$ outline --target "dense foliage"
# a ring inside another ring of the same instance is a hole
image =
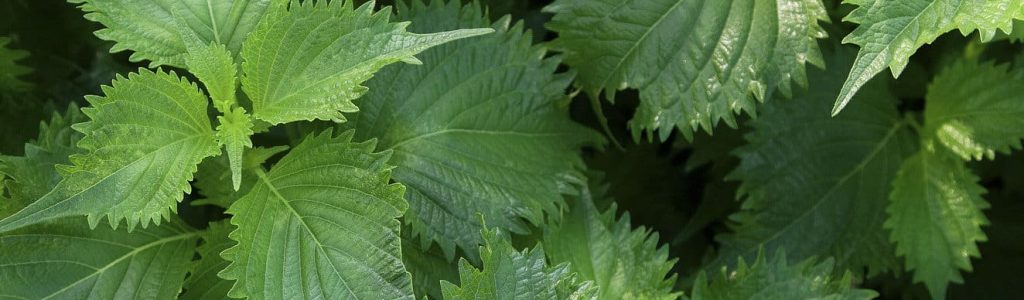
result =
[[[7,0],[0,9],[0,299],[812,299],[930,298],[999,299],[1020,297],[1024,254],[1024,165],[1024,1],[1016,0],[307,0]]]

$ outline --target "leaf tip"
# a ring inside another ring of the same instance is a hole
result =
[[[836,117],[847,105],[852,97],[853,92],[847,92],[844,87],[844,91],[838,96],[834,105],[831,111],[831,117]]]

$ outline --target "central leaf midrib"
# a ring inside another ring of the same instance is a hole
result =
[[[295,208],[291,204],[278,190],[268,177],[265,171],[258,168],[255,172],[267,188],[284,206],[288,208],[289,212],[296,217],[298,221],[314,241],[318,252],[325,256],[326,260],[329,264],[334,272],[340,277],[341,273],[331,258],[327,255],[324,244],[320,241],[318,237],[305,221]],[[350,295],[356,295],[354,291],[348,286],[348,282],[345,280],[340,280]]]

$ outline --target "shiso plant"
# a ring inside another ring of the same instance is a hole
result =
[[[0,8],[0,299],[870,299],[874,298],[1005,299],[1020,297],[1024,254],[1024,153],[1019,153],[1024,130],[1024,0],[82,0],[54,1],[6,0]]]

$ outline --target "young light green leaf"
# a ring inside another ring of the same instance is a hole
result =
[[[249,192],[252,187],[258,182],[256,172],[262,170],[262,165],[270,158],[287,150],[288,146],[278,146],[270,148],[256,147],[243,152],[241,170],[244,174],[239,189],[234,189],[232,180],[234,178],[228,158],[224,155],[204,160],[199,166],[195,176],[195,186],[203,197],[192,201],[190,204],[194,206],[211,205],[226,208]]]
[[[124,229],[117,230],[106,226],[90,229],[83,217],[72,217],[29,227],[0,236],[0,289],[4,298],[23,299],[173,299],[180,291],[193,255],[198,234],[176,221],[130,233]]]
[[[238,227],[229,237],[238,243],[221,254],[231,263],[219,276],[236,281],[228,295],[235,298],[246,297],[257,299],[413,299],[411,279],[401,260],[398,217],[407,209],[407,203],[401,198],[405,187],[390,183],[389,153],[372,153],[374,142],[353,143],[351,131],[334,138],[329,130],[322,134],[308,137],[277,163],[268,175],[259,171],[259,181],[246,196],[234,203],[227,212],[232,215],[231,223]]]
[[[207,113],[208,99],[199,91],[198,87],[173,73],[155,72],[140,68],[139,73],[129,74],[127,78],[118,76],[110,86],[103,86],[104,96],[91,96],[85,97],[93,107],[82,109],[91,122],[76,124],[72,127],[86,135],[77,145],[88,153],[71,157],[74,165],[63,169],[64,179],[51,191],[24,209],[0,221],[0,232],[55,218],[74,215],[88,215],[88,220],[94,228],[104,216],[115,227],[123,220],[127,220],[129,230],[140,224],[144,227],[151,222],[160,223],[161,219],[170,219],[170,213],[176,210],[176,205],[191,188],[189,184],[196,167],[204,158],[218,154],[219,150]]]
[[[441,45],[420,55],[423,66],[397,65],[385,68],[367,83],[371,91],[360,101],[361,112],[341,126],[355,129],[359,139],[380,138],[379,149],[394,149],[392,163],[396,165],[395,180],[407,186],[410,209],[405,218],[416,236],[420,236],[426,244],[436,240],[451,260],[457,247],[471,253],[480,242],[478,212],[494,227],[525,234],[528,224],[542,225],[545,214],[555,213],[564,202],[561,194],[573,192],[568,183],[583,166],[578,152],[582,145],[597,143],[600,139],[597,133],[573,122],[562,104],[570,77],[554,74],[559,61],[545,58],[544,49],[530,45],[531,38],[520,25],[510,27],[506,17],[493,25],[498,32],[488,36]],[[429,32],[465,27],[481,27],[491,24],[478,5],[463,6],[456,1],[434,1],[429,6],[415,0],[411,7],[400,6],[399,19],[413,22],[409,30]]]
[[[189,53],[186,59],[186,65],[189,71],[197,77],[204,85],[213,101],[214,107],[220,112],[224,114],[231,112],[233,107],[237,105],[236,92],[238,80],[237,75],[238,69],[232,59],[231,54],[224,45],[215,43],[194,45],[189,47]],[[195,36],[186,35],[186,40]]]
[[[27,51],[11,49],[9,46],[11,39],[0,35],[0,92],[12,92],[23,91],[29,88],[30,84],[19,78],[31,72],[31,69],[17,63],[30,55]]]
[[[899,265],[892,246],[882,226],[891,185],[902,160],[914,152],[917,139],[896,110],[896,101],[884,84],[877,82],[858,96],[860,102],[838,117],[828,117],[830,99],[838,90],[851,57],[851,51],[842,51],[828,59],[830,67],[827,72],[811,71],[811,84],[816,87],[787,101],[777,101],[765,106],[764,114],[752,122],[753,132],[746,137],[749,144],[737,150],[741,163],[729,176],[741,182],[740,195],[745,199],[740,211],[730,218],[738,223],[733,233],[719,237],[723,246],[718,258],[711,266],[726,265],[737,256],[753,257],[761,245],[770,250],[784,247],[792,260],[814,256],[835,257],[838,267],[860,273],[867,265],[869,274],[876,274]]]
[[[964,162],[947,153],[924,149],[905,161],[895,180],[888,211],[889,217],[884,226],[892,232],[892,241],[896,243],[896,253],[906,260],[907,269],[913,270],[915,282],[923,282],[927,287],[933,299],[945,299],[947,283],[952,282],[961,283],[960,269],[971,271],[970,258],[980,256],[976,243],[988,240],[980,227],[989,224],[981,210],[988,208],[988,203],[981,198],[984,188],[978,185],[978,178],[966,166]]]
[[[853,276],[847,271],[842,277],[836,277],[837,272],[833,270],[834,262],[831,258],[819,263],[812,258],[793,265],[788,264],[784,251],[776,251],[772,261],[767,261],[763,252],[759,252],[753,265],[749,266],[741,257],[735,270],[729,271],[724,267],[709,284],[706,273],[702,272],[695,281],[692,300],[765,299],[806,299],[865,300],[877,297],[877,293],[871,290],[851,288]]]
[[[68,157],[79,152],[75,145],[84,135],[72,129],[70,125],[86,121],[85,116],[76,104],[71,103],[64,114],[54,114],[49,121],[41,123],[38,138],[31,142],[25,144],[25,155],[20,157],[12,156],[0,156],[0,178],[8,194],[7,198],[0,192],[0,218],[7,217],[43,196],[53,188],[61,179],[55,166],[70,164]],[[4,175],[9,178],[3,180]]]
[[[992,38],[997,30],[1011,32],[1014,19],[1024,19],[1024,1],[1014,0],[847,0],[843,2],[859,6],[843,19],[860,25],[842,41],[862,46],[833,108],[832,114],[836,115],[848,104],[853,97],[872,77],[890,67],[894,77],[898,77],[914,52],[923,45],[930,43],[944,33],[958,29],[965,35],[977,30],[984,41]]]
[[[216,275],[230,263],[220,256],[221,252],[235,244],[228,236],[234,227],[226,221],[212,222],[209,227],[199,234],[203,243],[196,249],[201,258],[193,262],[189,271],[189,276],[184,284],[184,292],[177,299],[192,300],[215,300],[228,299],[228,292],[232,286],[232,282]]]
[[[254,134],[252,121],[249,117],[244,108],[236,107],[229,111],[225,112],[224,116],[218,116],[218,120],[220,124],[217,128],[216,136],[218,143],[224,147],[228,157],[232,178],[232,187],[237,191],[240,187],[242,179],[242,163],[243,151],[247,148],[252,148],[253,145],[250,137]]]
[[[828,19],[820,0],[723,1],[713,0],[558,0],[543,10],[556,15],[547,26],[559,34],[552,46],[565,52],[567,64],[578,71],[580,85],[594,98],[602,92],[611,100],[618,89],[635,88],[640,90],[640,105],[630,125],[636,138],[643,130],[652,133],[657,129],[663,141],[676,127],[687,137],[700,128],[710,131],[721,119],[733,127],[737,126],[734,114],[744,112],[754,115],[757,102],[751,96],[763,101],[777,88],[788,95],[792,79],[799,84],[806,84],[805,62],[822,66],[816,40],[827,35],[817,23]]]
[[[511,244],[508,235],[497,229],[482,229],[481,233],[484,244],[478,248],[483,262],[482,269],[477,269],[464,258],[459,261],[460,286],[446,281],[441,282],[443,299],[596,299],[598,289],[592,281],[579,281],[575,273],[570,272],[570,264],[564,263],[551,267],[546,263],[543,248],[539,245],[531,250],[516,251]]]
[[[359,109],[351,102],[365,93],[367,88],[361,85],[383,67],[391,63],[416,61],[414,55],[432,47],[455,40],[490,33],[492,29],[468,29],[426,34],[414,34],[406,31],[407,23],[390,23],[390,6],[377,13],[373,11],[374,5],[372,1],[355,8],[351,1],[307,1],[302,3],[292,2],[288,10],[274,10],[267,15],[243,46],[243,89],[253,102],[253,114],[256,118],[275,124],[304,120],[323,120],[344,121],[343,112],[354,112]]]
[[[615,205],[603,213],[598,210],[593,201],[590,190],[584,190],[569,214],[561,222],[550,224],[546,227],[543,242],[546,248],[546,254],[552,263],[569,262],[572,270],[577,273],[580,279],[594,281],[599,290],[598,299],[678,299],[682,294],[672,291],[676,281],[675,275],[666,278],[673,268],[676,259],[668,260],[668,246],[658,247],[658,235],[645,228],[632,229],[628,212],[617,219]]]
[[[200,38],[204,45],[214,42],[225,45],[236,58],[242,43],[272,5],[283,6],[287,0],[149,0],[145,1],[127,0],[67,0],[71,3],[79,4],[87,19],[101,23],[105,28],[96,31],[96,36],[102,39],[115,42],[110,52],[133,51],[130,60],[134,62],[149,60],[151,67],[163,65],[181,67],[186,65],[186,58],[188,51],[183,35],[194,35]]]
[[[1020,149],[1024,130],[1024,92],[1020,83],[1024,81],[1024,72],[1017,70],[1008,70],[1008,65],[1000,65],[965,60],[957,62],[937,75],[929,87],[926,97],[925,118],[925,128],[923,134],[934,137],[940,143],[964,159],[994,158],[996,152],[1008,153],[1012,149]]]

